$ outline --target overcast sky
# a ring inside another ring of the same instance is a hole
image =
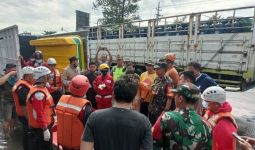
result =
[[[0,29],[16,24],[19,26],[19,32],[21,33],[25,31],[30,32],[33,34],[41,34],[44,30],[61,32],[62,26],[65,31],[75,31],[75,10],[79,10],[91,13],[91,25],[95,25],[97,19],[102,17],[102,13],[100,9],[96,10],[92,10],[92,4],[94,0],[29,0],[1,0],[0,5]],[[159,1],[162,8],[161,14],[166,17],[171,15],[205,11],[210,10],[214,10],[218,9],[238,7],[249,6],[255,6],[255,0],[141,0],[139,3],[140,8],[137,14],[143,19],[155,18],[156,8]]]

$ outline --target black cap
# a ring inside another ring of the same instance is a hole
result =
[[[70,63],[77,60],[77,57],[75,56],[73,56],[69,58]]]
[[[166,69],[167,69],[167,64],[163,62],[159,62],[161,63],[157,63],[154,67],[156,69],[161,69],[159,68]]]
[[[6,66],[4,70],[2,71],[6,71],[7,69],[16,68],[16,65],[11,63],[7,63],[9,64],[6,64]]]

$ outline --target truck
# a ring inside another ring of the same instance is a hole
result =
[[[30,45],[35,46],[35,49],[42,50],[45,55],[45,60],[50,57],[55,57],[59,63],[58,68],[62,71],[68,63],[68,57],[75,54],[79,59],[79,64],[82,69],[86,69],[86,64],[91,61],[97,61],[96,54],[100,51],[109,50],[114,60],[116,56],[121,54],[126,60],[134,63],[136,70],[145,71],[145,62],[149,59],[153,60],[155,63],[164,57],[165,54],[172,52],[176,54],[177,58],[175,62],[178,71],[185,70],[188,63],[192,61],[198,61],[202,66],[202,71],[208,74],[220,85],[224,87],[237,87],[244,91],[248,85],[255,82],[255,28],[254,23],[255,19],[255,6],[251,7],[244,7],[209,11],[186,14],[175,15],[171,16],[152,19],[129,22],[125,22],[120,24],[105,25],[99,25],[91,27],[87,30],[79,32],[65,33],[56,35],[44,36],[30,41]],[[6,51],[9,51],[8,42],[1,43],[1,39],[6,35],[2,33],[0,37],[0,43],[6,45],[1,47],[1,68],[7,61],[12,61],[17,62],[17,56],[20,52],[14,52],[15,56],[6,56]],[[10,41],[17,44],[13,50],[19,51],[19,42],[14,42],[19,38],[11,38]],[[117,62],[113,61],[113,65]],[[1,31],[3,33],[6,29]]]
[[[188,63],[192,61],[198,61],[202,66],[202,71],[208,74],[219,84],[224,87],[228,86],[233,87],[238,87],[243,90],[250,84],[255,81],[255,38],[254,17],[255,7],[243,7],[239,8],[235,8],[186,14],[177,15],[153,19],[130,22],[126,22],[119,25],[99,25],[90,28],[89,35],[87,42],[89,60],[95,61],[96,54],[99,50],[106,49],[110,50],[113,57],[119,54],[131,61],[135,64],[136,68],[140,68],[144,69],[144,63],[151,58],[154,62],[158,62],[167,53],[172,52],[176,54],[177,58],[175,62],[179,71],[185,70]]]
[[[15,25],[0,30],[0,69],[1,67],[0,71],[1,75],[4,74],[3,70],[8,62],[9,63],[17,64],[17,74],[19,78],[21,75],[21,66],[19,61],[20,51],[20,46],[18,34],[18,27],[19,26]]]

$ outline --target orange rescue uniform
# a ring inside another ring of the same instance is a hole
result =
[[[46,128],[53,122],[52,115],[53,114],[52,107],[54,106],[53,99],[49,92],[48,92],[47,88],[37,87],[39,86],[33,86],[29,92],[26,103],[27,103],[28,121],[30,127],[35,128]],[[40,96],[40,99],[36,98],[35,94],[39,92],[44,94],[43,95],[42,99]],[[38,103],[36,102],[37,100],[38,102]]]
[[[83,122],[78,117],[80,113],[85,107],[87,105],[91,105],[89,101],[83,98],[75,97],[74,97],[70,95],[63,95],[60,99],[57,105],[56,110],[57,117],[58,121],[58,126],[57,130],[58,134],[57,135],[58,143],[65,148],[72,149],[79,149],[80,147],[80,141],[84,128]]]
[[[30,84],[27,82],[23,80],[21,80],[17,81],[17,83],[13,86],[12,90],[12,94],[14,99],[16,111],[18,116],[24,116],[24,114],[21,104],[20,106],[19,97],[17,93],[18,92],[16,92],[19,86],[23,85],[27,87],[29,89],[31,88],[31,84]]]

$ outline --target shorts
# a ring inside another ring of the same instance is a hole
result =
[[[14,103],[12,102],[8,102],[4,101],[2,102],[3,106],[2,104],[3,108],[2,106],[3,110],[2,111],[3,113],[3,117],[4,121],[10,121],[12,119],[13,115]]]

